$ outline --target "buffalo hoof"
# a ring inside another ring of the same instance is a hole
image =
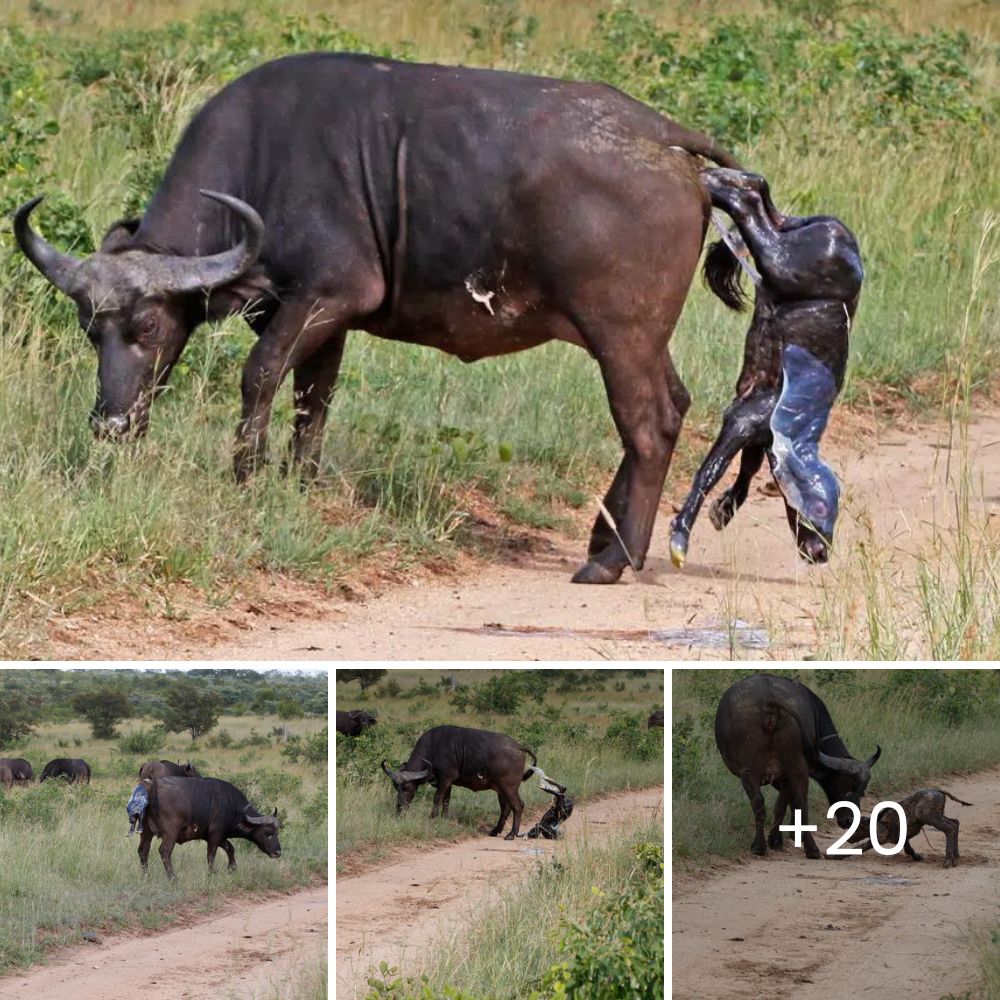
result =
[[[674,531],[671,536],[670,541],[669,548],[671,560],[674,566],[678,569],[682,569],[686,561],[688,550],[688,537],[681,531]]]
[[[493,837],[495,837],[499,835],[499,829],[494,829],[488,832],[488,836]]]
[[[767,852],[767,847],[766,843],[759,843],[755,841],[751,845],[751,853],[757,856],[765,856]]]
[[[514,840],[516,835],[512,832],[505,836],[505,841],[510,841]]]
[[[783,836],[779,833],[768,838],[768,846],[773,849],[778,850],[783,850],[784,846]]]
[[[817,860],[822,858],[823,856],[817,847],[807,848],[805,850],[806,858],[813,860]]]
[[[946,858],[943,867],[947,868],[951,867],[955,867],[957,864],[957,858],[952,858],[950,859]]]
[[[596,561],[587,561],[573,576],[571,582],[578,584],[612,584],[618,581],[623,571],[623,567],[609,568]]]
[[[709,518],[714,528],[718,531],[722,531],[734,517],[735,513],[735,505],[726,495],[713,501],[709,509]]]

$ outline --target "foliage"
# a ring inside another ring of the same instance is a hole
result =
[[[920,703],[924,712],[951,727],[956,727],[984,711],[1000,712],[1000,675],[987,671],[949,671],[902,668],[891,672],[882,700],[887,701],[901,694]]]
[[[629,758],[639,760],[652,760],[662,755],[663,728],[658,727],[646,728],[647,718],[640,713],[615,713],[604,736],[604,743],[617,749]]]
[[[374,669],[370,670],[360,669],[337,669],[336,674],[336,683],[350,683],[357,680],[362,692],[377,683],[388,671],[384,669]]]
[[[702,761],[703,754],[701,741],[695,734],[695,720],[690,714],[684,713],[679,715],[675,714],[672,726],[672,774],[675,785],[695,786],[694,777]]]
[[[594,889],[599,904],[581,921],[564,920],[560,945],[564,958],[550,969],[543,978],[540,992],[532,993],[532,1000],[627,1000],[640,996],[652,1000],[664,997],[664,869],[662,844],[647,843],[635,847],[636,867],[634,879],[623,891],[607,894]]]
[[[114,739],[117,735],[116,726],[122,720],[130,716],[131,710],[127,695],[119,687],[99,686],[79,693],[73,697],[72,703],[74,710],[84,717],[91,725],[92,734],[95,739]]]
[[[218,721],[218,716],[222,706],[222,701],[218,694],[212,691],[206,691],[197,684],[187,681],[180,681],[167,692],[164,698],[164,705],[160,715],[161,722],[168,732],[190,731],[193,740],[213,729]]]
[[[380,724],[375,726],[366,727],[357,737],[349,737],[338,733],[336,743],[336,768],[338,780],[361,785],[366,784],[377,779],[381,773],[381,761],[386,760],[390,767],[395,768],[393,735],[388,726]]]
[[[38,708],[30,703],[25,695],[7,688],[0,695],[0,747],[5,747],[31,734],[39,715]]]
[[[325,766],[328,758],[328,727],[324,727],[321,731],[305,738],[295,735],[289,736],[281,750],[282,755],[294,761],[301,759],[312,766]]]
[[[447,986],[437,990],[430,985],[426,975],[418,978],[400,976],[398,967],[391,967],[383,960],[380,964],[380,977],[367,979],[369,990],[365,995],[364,1000],[492,1000],[487,997],[476,997],[463,991]]]
[[[154,753],[163,747],[166,737],[164,730],[158,727],[153,727],[148,730],[138,729],[124,736],[118,743],[118,748],[122,753],[146,755]]]

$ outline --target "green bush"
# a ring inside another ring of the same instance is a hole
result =
[[[119,740],[117,747],[122,754],[134,754],[147,755],[155,753],[163,747],[166,738],[163,729],[159,727],[153,727],[148,730],[140,729],[128,734]]]
[[[358,737],[349,737],[342,734],[337,734],[336,749],[336,766],[338,779],[358,784],[367,784],[381,775],[381,761],[385,760],[391,768],[395,768],[398,763],[394,758],[394,741],[392,735],[385,725],[368,726]]]
[[[641,713],[614,713],[604,737],[605,744],[616,748],[627,757],[636,760],[651,760],[663,754],[663,730],[658,727],[652,729],[646,728],[646,717]]]

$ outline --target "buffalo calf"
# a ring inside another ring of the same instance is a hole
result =
[[[906,821],[906,839],[903,846],[904,852],[915,861],[923,861],[923,855],[916,853],[910,844],[911,840],[925,825],[942,831],[946,838],[945,868],[956,866],[959,856],[958,844],[959,820],[944,815],[945,796],[966,807],[973,804],[959,799],[945,790],[924,788],[899,801],[899,805],[903,810]],[[893,809],[886,809],[881,812],[877,821],[879,841],[884,846],[895,844],[899,838],[899,817]],[[869,837],[856,844],[864,851],[873,847]]]

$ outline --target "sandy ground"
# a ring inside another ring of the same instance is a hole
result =
[[[926,860],[917,864],[902,854],[888,859],[871,853],[842,859],[811,861],[790,845],[763,858],[753,858],[716,876],[685,876],[675,879],[673,909],[673,1000],[758,1000],[762,995],[780,1000],[823,1000],[850,995],[888,1000],[937,1000],[951,992],[960,997],[975,984],[977,959],[966,938],[968,930],[1000,921],[1000,882],[995,875],[1000,857],[1000,768],[965,778],[948,778],[940,786],[974,805],[969,809],[948,800],[946,815],[960,820],[959,866],[944,870],[944,835],[935,830],[919,833],[911,844]],[[822,850],[834,841],[832,835],[817,838]],[[752,819],[747,808],[747,843],[752,838]]]
[[[829,567],[810,567],[798,559],[779,498],[764,493],[760,476],[747,504],[725,532],[716,532],[704,514],[693,535],[687,568],[677,572],[669,562],[667,540],[671,501],[680,501],[687,484],[671,477],[645,571],[611,587],[580,587],[568,581],[586,549],[585,541],[549,536],[516,561],[439,576],[422,573],[372,599],[357,602],[324,597],[277,611],[255,604],[196,615],[188,622],[82,619],[55,623],[48,655],[70,658],[265,660],[393,659],[414,660],[716,659],[729,656],[799,658],[817,649],[817,617],[826,614],[840,627],[848,627],[858,608],[830,612],[843,594],[861,592],[857,554],[862,543],[871,549],[870,524],[885,567],[913,578],[917,558],[929,558],[935,525],[948,525],[953,515],[953,488],[947,483],[961,465],[946,426],[901,427],[860,434],[856,417],[841,417],[832,427],[825,452],[845,486],[836,553]],[[978,416],[968,431],[975,511],[1000,509],[1000,411]]]
[[[54,964],[31,967],[25,972],[0,979],[0,998],[40,1000],[106,1000],[110,997],[155,997],[159,1000],[266,1000],[286,994],[283,988],[297,979],[301,965],[326,958],[328,918],[328,891],[325,884],[265,902],[245,900],[228,904],[224,910],[184,927],[151,935],[106,938],[60,956]]]
[[[435,943],[444,943],[475,918],[485,896],[499,888],[510,889],[514,880],[532,870],[540,852],[549,855],[584,837],[603,838],[621,830],[623,824],[663,812],[663,788],[659,787],[617,794],[591,803],[578,803],[564,828],[565,839],[561,842],[520,839],[510,842],[486,836],[431,850],[414,847],[408,858],[356,876],[336,879],[337,930],[336,993],[338,1000],[352,1000],[365,983],[367,969],[385,960],[409,975],[419,974],[424,949]],[[543,812],[525,810],[521,833],[530,829]]]

